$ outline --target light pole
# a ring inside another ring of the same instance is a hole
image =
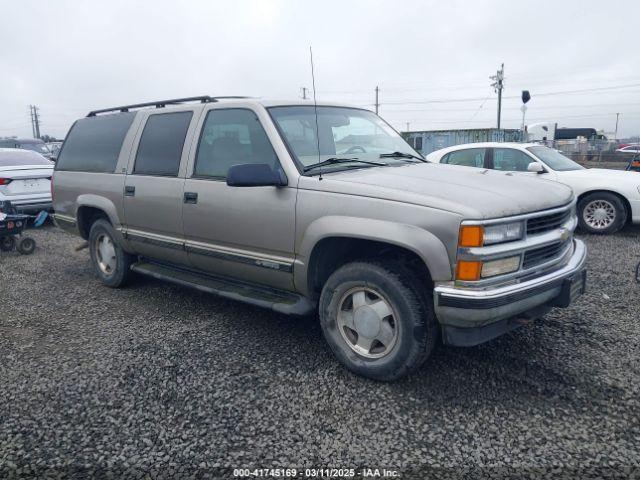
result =
[[[526,134],[525,125],[525,116],[527,108],[526,104],[531,98],[530,92],[527,90],[523,90],[522,93],[521,98],[523,103],[521,107],[522,115],[522,127],[521,125],[522,132],[522,136],[525,141],[529,138],[525,138]]]

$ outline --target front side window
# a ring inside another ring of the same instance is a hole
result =
[[[242,164],[267,164],[274,170],[279,168],[279,162],[274,150],[256,114],[248,109],[213,109],[207,114],[202,131],[197,151],[194,172],[195,177],[209,177],[219,179],[225,179],[228,171],[231,166]]]
[[[526,172],[530,163],[535,161],[525,153],[515,149],[509,148],[495,148],[493,151],[493,167],[495,170],[506,171]]]
[[[551,169],[557,171],[563,171],[580,170],[585,168],[555,150],[545,146],[533,146],[526,149],[538,158]]]
[[[187,131],[192,117],[192,112],[175,112],[170,113],[150,115],[144,128],[139,144],[136,156],[133,173],[145,175],[177,176]]]
[[[442,158],[441,163],[471,167],[484,168],[485,148],[472,148],[450,152]]]
[[[304,168],[333,157],[352,158],[367,161],[380,161],[380,155],[397,152],[416,157],[420,155],[392,128],[379,117],[370,111],[353,108],[321,106],[317,107],[317,128],[316,124],[316,112],[313,106],[294,106],[270,107],[269,111],[290,150],[300,165]],[[382,163],[399,163],[401,159],[386,157]]]

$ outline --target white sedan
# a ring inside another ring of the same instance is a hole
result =
[[[0,148],[0,202],[9,201],[19,212],[37,212],[43,210],[50,210],[52,206],[51,187],[51,179],[53,172],[54,163],[34,151],[9,148]]]
[[[572,187],[578,200],[577,207],[578,218],[581,228],[587,232],[606,234],[613,233],[619,230],[627,223],[640,223],[640,173],[636,172],[605,169],[586,169],[557,151],[542,145],[533,143],[508,143],[488,142],[453,146],[430,153],[426,158],[431,162],[505,171],[514,172],[560,182]]]

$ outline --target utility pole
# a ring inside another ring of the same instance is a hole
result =
[[[409,132],[410,130],[410,122],[406,122],[406,131]]]
[[[302,99],[306,100],[307,98],[307,87],[301,87],[302,97]]]
[[[378,114],[379,112],[379,88],[377,85],[375,88],[375,113]]]
[[[617,140],[618,136],[618,129],[619,117],[620,113],[616,113],[616,118],[615,129],[614,140]]]
[[[33,105],[29,105],[30,115],[31,124],[32,128],[32,137],[35,138],[36,136],[35,129],[35,125],[33,111]]]
[[[39,108],[38,107],[34,105],[33,108],[33,115],[35,131],[35,138],[40,138],[40,133],[39,116],[38,112]]]
[[[497,71],[496,75],[489,78],[495,81],[491,85],[498,94],[498,99],[497,122],[497,128],[500,129],[501,125],[501,109],[502,91],[504,87],[504,63],[501,64],[501,69]]]

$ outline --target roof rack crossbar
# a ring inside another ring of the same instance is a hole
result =
[[[135,109],[147,107],[163,108],[169,105],[175,105],[190,102],[195,102],[206,103],[215,102],[219,99],[236,99],[247,98],[249,97],[235,96],[220,96],[214,97],[206,95],[208,96],[199,96],[182,98],[156,101],[136,104],[127,105],[90,111],[87,115],[87,117],[92,117],[102,113],[114,112],[118,111],[123,112],[127,112],[131,109]]]

